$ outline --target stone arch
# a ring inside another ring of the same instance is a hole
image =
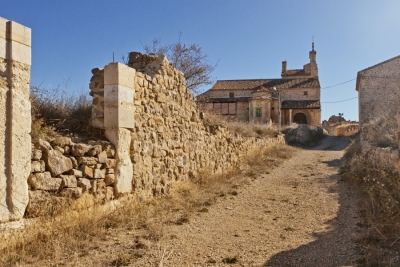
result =
[[[310,124],[311,122],[311,118],[310,114],[307,113],[309,112],[301,111],[297,111],[293,116],[293,123],[302,124]]]
[[[305,114],[300,112],[298,113],[296,113],[293,118],[293,122],[299,124],[307,124],[307,118]]]

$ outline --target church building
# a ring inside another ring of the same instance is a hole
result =
[[[296,69],[288,70],[286,61],[282,61],[282,67],[281,78],[271,79],[220,80],[215,83],[213,87],[204,93],[198,96],[198,101],[204,104],[205,108],[217,114],[229,116],[232,119],[243,121],[249,121],[263,123],[279,123],[279,114],[280,112],[281,125],[289,125],[292,123],[314,125],[319,125],[321,121],[320,86],[318,75],[318,70],[316,60],[316,52],[312,42],[312,49],[309,53],[310,62],[304,65],[302,69]]]

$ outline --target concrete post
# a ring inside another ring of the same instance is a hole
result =
[[[134,129],[134,95],[135,91],[134,87],[135,69],[120,63],[111,63],[104,67],[104,118],[105,134],[110,141],[116,148],[116,152],[117,166],[115,172],[116,176],[116,180],[114,184],[114,192],[115,196],[119,196],[125,193],[130,193],[132,189],[133,171],[133,166],[130,157],[131,132],[129,129]]]
[[[11,220],[16,220],[22,218],[29,200],[27,180],[30,173],[31,155],[31,139],[30,135],[31,127],[31,107],[29,97],[30,67],[31,63],[31,30],[28,28],[15,22],[0,18],[0,222]]]

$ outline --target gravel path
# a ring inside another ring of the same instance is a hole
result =
[[[319,146],[311,150],[302,150],[280,166],[260,173],[255,181],[239,189],[238,194],[211,206],[208,213],[202,213],[191,219],[189,223],[180,226],[172,225],[166,230],[173,239],[160,243],[160,249],[167,255],[172,252],[169,258],[164,260],[164,266],[305,266],[354,266],[357,258],[357,248],[355,243],[358,218],[356,200],[346,186],[340,182],[338,172],[340,159],[348,142],[348,137],[326,137]],[[237,264],[227,264],[222,261],[235,261],[236,256]]]

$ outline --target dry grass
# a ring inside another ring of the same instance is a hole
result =
[[[103,266],[126,266],[146,254],[147,248],[151,246],[156,246],[162,239],[171,238],[165,231],[165,226],[171,224],[181,225],[190,222],[193,215],[208,212],[208,208],[220,199],[237,195],[240,187],[250,182],[255,176],[258,168],[266,165],[272,167],[276,166],[294,153],[296,149],[283,145],[272,145],[267,147],[250,152],[248,159],[243,166],[218,175],[213,175],[205,171],[195,180],[179,183],[175,185],[170,195],[145,201],[139,203],[131,199],[122,200],[123,206],[112,212],[108,212],[101,206],[93,206],[93,201],[90,196],[86,195],[77,201],[65,212],[56,216],[43,217],[32,222],[31,226],[3,238],[0,247],[0,266],[73,266],[78,263],[83,264],[84,260],[92,257],[91,253],[98,250],[107,250],[107,257],[95,260]],[[133,245],[133,252],[129,253],[112,238],[119,233],[125,236],[132,232],[133,236],[129,239]],[[106,249],[111,245],[114,249]],[[162,255],[166,256],[166,250]]]
[[[247,122],[243,122],[235,120],[228,116],[216,115],[211,113],[207,113],[205,121],[206,125],[222,125],[226,127],[231,131],[235,133],[239,134],[245,137],[264,138],[270,138],[275,137],[279,134],[278,127],[274,124],[271,125],[263,123]]]
[[[31,92],[30,97],[32,109],[32,129],[31,136],[34,138],[50,139],[58,134],[65,135],[73,135],[77,134],[83,136],[89,137],[94,136],[103,136],[102,132],[98,129],[91,127],[91,111],[92,105],[90,96],[86,93],[82,92],[78,94],[72,94],[68,89],[68,82],[65,82],[64,86],[60,86],[53,90],[48,90],[38,87],[31,87]]]
[[[365,250],[363,262],[363,266],[399,266],[392,263],[394,257],[398,257],[397,253],[400,249],[400,175],[391,168],[383,166],[379,168],[371,166],[366,159],[365,155],[362,155],[359,137],[356,137],[347,150],[344,158],[346,162],[342,168],[342,177],[355,188],[360,195],[363,214],[365,222],[358,226],[365,229],[365,234],[360,241]]]
[[[397,139],[397,133],[398,129],[397,122],[395,118],[385,119],[387,118],[378,118],[371,121],[365,126],[362,129],[362,134],[365,139],[372,144],[379,147],[391,147],[398,148]]]

